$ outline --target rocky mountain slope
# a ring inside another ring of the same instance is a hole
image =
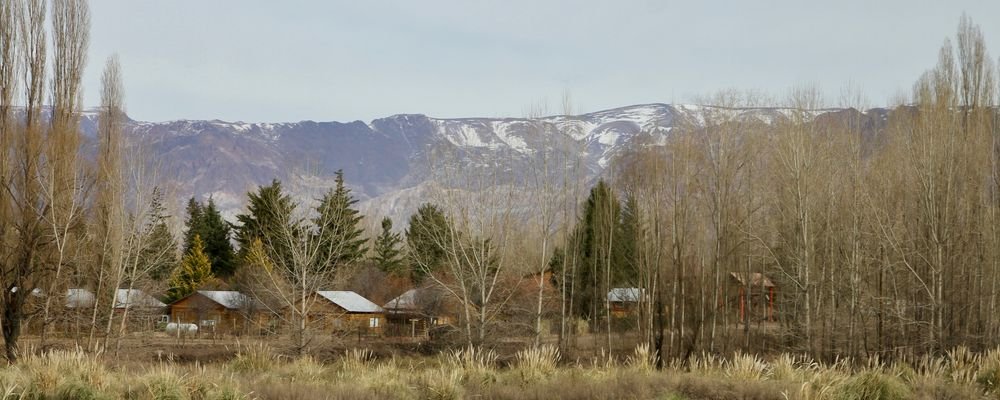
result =
[[[441,119],[420,115],[396,115],[367,122],[331,122],[257,123],[183,120],[162,122],[130,121],[130,133],[145,144],[166,185],[172,188],[179,204],[191,196],[214,199],[226,216],[231,217],[242,209],[246,193],[259,185],[278,178],[302,200],[314,198],[333,185],[333,172],[342,169],[349,184],[370,212],[402,218],[415,208],[426,195],[437,161],[445,157],[462,164],[464,168],[489,169],[496,165],[496,157],[503,157],[514,173],[530,164],[534,155],[547,146],[579,154],[589,178],[601,175],[614,157],[642,134],[659,143],[666,141],[672,130],[682,126],[700,127],[707,113],[721,112],[769,123],[788,116],[791,110],[776,108],[728,109],[689,105],[647,104],[624,107],[573,116],[553,116],[534,119],[512,118],[475,118]],[[836,118],[853,110],[828,109],[809,112],[813,118]],[[864,116],[873,127],[885,119],[885,110],[869,110]],[[87,113],[82,123],[83,129],[93,135],[95,115]]]

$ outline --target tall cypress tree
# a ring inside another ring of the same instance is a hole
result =
[[[577,268],[575,298],[574,304],[578,316],[594,318],[600,316],[601,305],[610,287],[617,283],[621,261],[621,247],[616,243],[622,240],[620,223],[621,213],[621,205],[610,187],[601,179],[592,189],[584,207],[583,214],[574,233],[578,237],[573,241],[578,243],[577,251],[579,263]],[[612,282],[607,282],[610,271]],[[610,261],[611,271],[607,270]]]
[[[363,230],[359,225],[363,218],[357,210],[352,207],[358,202],[345,185],[342,170],[337,170],[336,175],[336,187],[325,194],[316,209],[318,215],[313,221],[321,237],[321,247],[326,253],[324,258],[329,260],[327,267],[332,268],[359,260],[364,257],[367,239],[362,236]]]
[[[375,240],[373,246],[373,253],[372,261],[381,271],[389,273],[400,273],[403,261],[399,245],[402,241],[402,236],[398,233],[392,232],[392,220],[388,217],[384,217],[381,223],[382,230],[379,236]]]

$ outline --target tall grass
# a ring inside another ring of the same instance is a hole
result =
[[[785,354],[770,358],[740,352],[726,358],[706,353],[693,357],[687,365],[671,364],[663,372],[655,370],[649,348],[641,345],[622,361],[604,354],[587,361],[564,362],[558,349],[551,346],[530,347],[515,353],[506,367],[500,365],[496,351],[474,347],[445,352],[439,356],[419,358],[376,357],[369,349],[348,350],[328,364],[311,357],[285,358],[263,343],[241,346],[231,361],[202,365],[183,365],[170,362],[151,362],[148,367],[122,368],[103,354],[79,349],[26,354],[18,365],[0,369],[0,399],[167,399],[190,400],[237,399],[311,399],[315,398],[446,399],[477,398],[509,399],[534,398],[771,398],[831,400],[933,398],[996,398],[1000,391],[1000,349],[980,354],[958,347],[939,357],[921,357],[912,362],[888,362],[875,358],[862,361],[843,358],[831,363],[820,363],[808,357]]]

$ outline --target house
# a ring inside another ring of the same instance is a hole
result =
[[[392,336],[426,336],[432,327],[452,324],[454,320],[443,312],[443,297],[440,289],[428,286],[410,289],[383,305],[387,321],[386,334]]]
[[[607,300],[609,303],[612,316],[616,318],[623,318],[634,314],[638,309],[638,305],[645,300],[645,293],[643,289],[633,287],[631,288],[612,288],[607,295]]]
[[[726,292],[737,297],[732,304],[738,304],[738,317],[740,322],[745,322],[752,318],[756,315],[756,319],[774,321],[774,305],[776,290],[776,285],[766,276],[761,273],[745,273],[731,272],[727,284]],[[747,293],[748,289],[750,302],[748,303]]]
[[[381,335],[385,324],[385,313],[383,309],[371,301],[352,291],[315,291],[308,314],[308,321],[314,327],[318,327],[335,332],[365,333],[371,335]]]
[[[253,326],[260,326],[269,322],[266,314],[254,312],[257,304],[249,297],[237,291],[223,291],[199,290],[170,304],[170,322],[183,323],[196,323],[201,331],[235,333],[246,331]]]
[[[65,307],[71,309],[85,309],[93,307],[95,304],[96,297],[94,293],[86,289],[78,288],[67,289]]]
[[[124,314],[127,309],[128,314],[129,323],[141,329],[152,330],[158,322],[166,322],[169,317],[166,304],[138,289],[118,289],[115,294],[114,312],[118,314]]]

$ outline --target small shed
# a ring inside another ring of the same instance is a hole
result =
[[[166,304],[138,289],[117,289],[115,296],[114,309],[116,314],[123,314],[128,310],[127,316],[130,324],[139,329],[153,329],[158,322],[166,322],[169,317]]]
[[[206,330],[217,332],[235,332],[246,329],[248,323],[252,322],[248,310],[252,309],[253,301],[248,296],[236,291],[221,291],[199,290],[170,304],[170,322],[185,323],[196,323],[202,331]]]
[[[309,322],[335,332],[362,332],[370,334],[381,335],[385,322],[385,312],[381,307],[353,291],[316,291],[313,305],[309,313]]]
[[[608,292],[607,299],[610,305],[611,313],[613,317],[621,318],[633,314],[638,308],[639,303],[645,300],[645,294],[644,289],[632,287],[630,288],[613,288]]]
[[[769,321],[774,321],[774,303],[776,291],[776,286],[768,277],[761,273],[753,273],[731,272],[729,281],[731,286],[736,286],[735,292],[737,297],[736,302],[739,305],[738,312],[739,321],[745,322],[755,314],[755,310],[758,310],[759,318]],[[747,303],[748,297],[749,290],[749,304]],[[734,293],[731,289],[728,293]]]
[[[421,287],[410,289],[383,305],[388,325],[388,335],[397,336],[424,336],[429,333],[429,329],[435,326],[448,325],[452,323],[452,318],[443,313],[443,297],[440,289],[433,287]]]

